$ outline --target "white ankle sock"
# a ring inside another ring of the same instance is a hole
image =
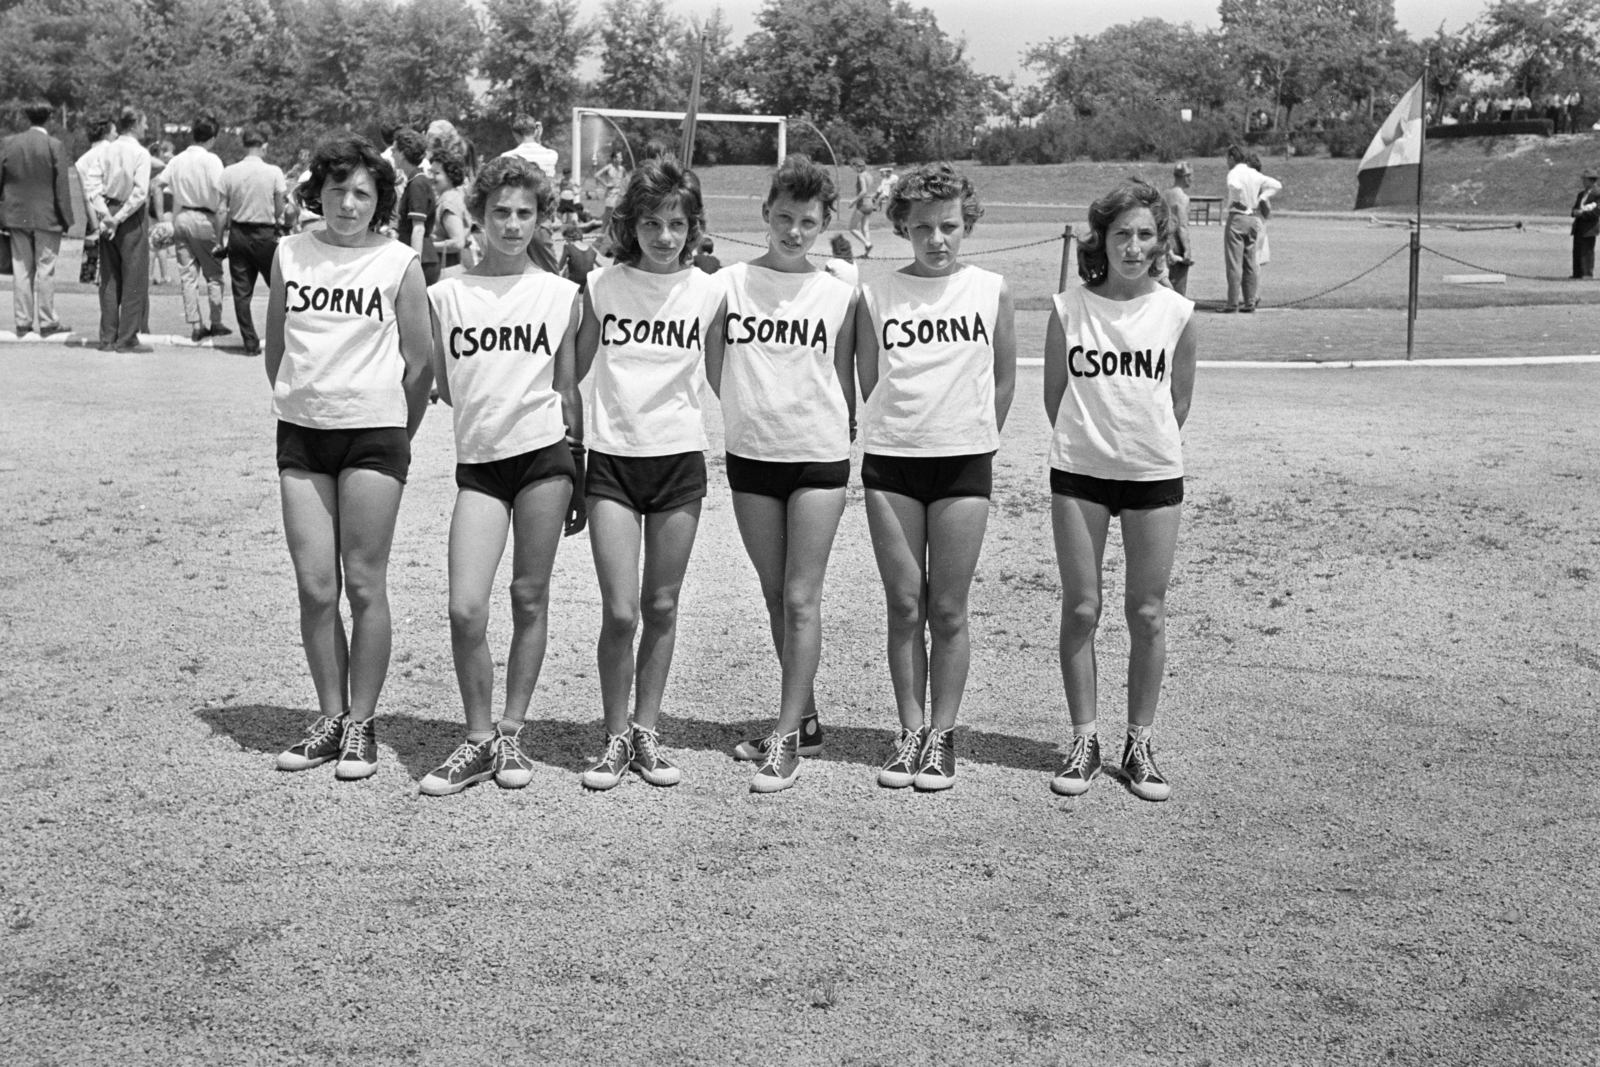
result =
[[[1094,736],[1096,733],[1096,722],[1092,720],[1086,723],[1072,725],[1073,736]]]

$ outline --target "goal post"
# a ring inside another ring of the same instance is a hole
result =
[[[636,118],[674,121],[684,121],[688,112],[584,107],[574,107],[572,113],[572,167],[574,184],[581,188],[583,180],[582,121],[584,115],[597,116],[609,122],[614,118]],[[739,114],[726,114],[697,112],[696,122],[718,122],[772,124],[777,126],[777,160],[780,164],[786,155],[788,118],[784,116]]]

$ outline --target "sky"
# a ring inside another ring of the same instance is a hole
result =
[[[965,37],[974,68],[980,73],[1031,80],[1021,61],[1021,53],[1031,45],[1055,37],[1095,34],[1112,25],[1152,17],[1204,27],[1216,25],[1216,3],[1212,0],[1071,0],[911,0],[913,6],[931,8],[943,30],[954,37]],[[1453,32],[1474,18],[1485,8],[1487,0],[1395,0],[1397,23],[1414,37],[1430,35],[1442,24]],[[750,32],[763,0],[668,0],[679,15],[706,15],[719,5],[731,21],[736,41]],[[599,16],[602,0],[580,0],[580,9],[589,17]]]

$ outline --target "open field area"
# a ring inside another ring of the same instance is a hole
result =
[[[647,1062],[666,1064],[1408,1064],[1591,1067],[1600,1053],[1600,850],[1597,563],[1600,367],[1202,373],[1188,430],[1188,505],[1171,603],[1169,677],[1156,737],[1175,795],[1149,806],[1103,778],[1077,802],[1047,792],[1067,721],[1055,662],[1058,583],[1050,543],[1039,371],[1024,370],[996,469],[995,505],[972,603],[975,652],[952,793],[884,793],[871,779],[893,727],[879,588],[856,483],[830,568],[819,694],[829,745],[789,793],[757,799],[728,749],[770,721],[778,690],[758,589],[733,527],[713,406],[712,487],[688,580],[663,736],[687,771],[679,788],[583,795],[575,779],[601,734],[593,656],[599,605],[586,539],[565,541],[556,563],[550,652],[528,733],[539,768],[528,790],[421,799],[416,784],[461,732],[445,615],[445,530],[454,489],[448,413],[434,409],[419,432],[390,572],[396,652],[380,714],[380,773],[361,785],[270,770],[313,713],[277,501],[268,393],[259,362],[193,349],[129,358],[49,345],[0,345],[9,403],[0,427],[0,745],[10,797],[0,813],[1,1060],[8,1064]],[[1119,743],[1126,631],[1119,617],[1121,560],[1113,536],[1100,658],[1107,737]],[[1313,320],[1359,340],[1373,316],[1339,310],[1256,315],[1248,327],[1290,352]],[[490,631],[502,651],[510,626],[502,595]],[[1524,330],[1549,308],[1498,311]]]

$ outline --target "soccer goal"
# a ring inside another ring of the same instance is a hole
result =
[[[632,159],[632,150],[615,119],[648,119],[660,121],[681,121],[687,118],[687,112],[576,107],[572,111],[572,176],[575,184],[582,189],[585,174],[599,168],[614,150],[620,150],[629,156],[630,168],[637,165],[637,160]],[[788,120],[785,116],[705,113],[696,114],[697,123],[719,122],[749,124],[771,124],[777,126],[777,159],[780,163],[786,156]]]

